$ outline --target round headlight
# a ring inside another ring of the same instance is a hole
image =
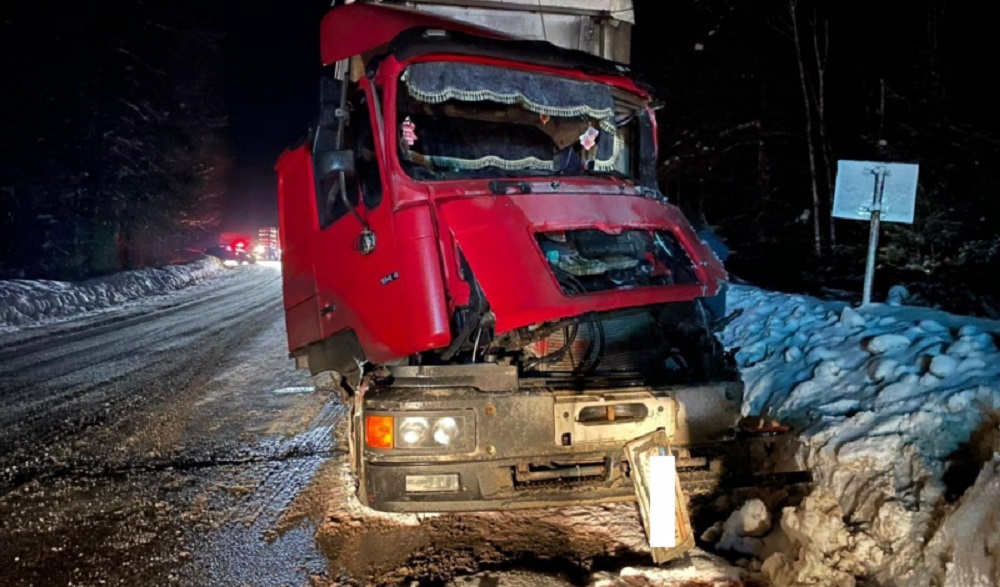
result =
[[[437,420],[434,425],[433,434],[433,438],[438,444],[446,446],[450,445],[456,438],[459,432],[458,425],[454,417],[445,417]]]
[[[426,437],[429,426],[427,418],[419,417],[404,418],[399,428],[399,439],[406,445],[414,446],[418,444]]]

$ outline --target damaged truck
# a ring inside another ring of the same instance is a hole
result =
[[[627,447],[649,438],[656,456],[668,455],[685,494],[707,492],[734,472],[725,457],[747,440],[740,416],[743,388],[733,360],[713,334],[724,321],[725,269],[679,211],[657,189],[657,104],[649,88],[635,81],[627,64],[633,15],[630,0],[431,1],[345,3],[331,9],[320,24],[323,71],[318,115],[302,142],[284,152],[277,164],[284,299],[289,350],[298,367],[332,376],[350,409],[350,445],[360,501],[373,509],[398,512],[474,511],[636,500],[637,465]]]

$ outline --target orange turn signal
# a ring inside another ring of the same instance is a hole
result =
[[[366,444],[371,448],[390,449],[394,447],[394,419],[390,416],[366,416],[365,419],[366,424],[365,429]]]

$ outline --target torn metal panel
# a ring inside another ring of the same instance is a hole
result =
[[[629,463],[643,524],[647,534],[647,538],[651,538],[651,503],[662,496],[654,495],[650,490],[651,484],[650,457],[670,454],[665,433],[661,430],[628,443],[625,447],[625,455]],[[694,547],[694,536],[688,513],[687,501],[679,482],[679,478],[675,473],[674,477],[675,495],[675,519],[674,528],[675,534],[674,547],[650,547],[654,562],[660,564],[675,559]]]

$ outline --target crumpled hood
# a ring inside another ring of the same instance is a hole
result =
[[[450,232],[477,279],[496,317],[497,333],[533,324],[594,312],[688,300],[714,295],[726,277],[724,268],[705,243],[699,239],[684,216],[676,207],[643,197],[626,195],[560,194],[481,195],[437,200],[435,207],[440,231]],[[563,293],[536,239],[535,233],[587,229],[616,234],[628,229],[671,230],[693,262],[698,284],[653,286],[611,290],[569,297]]]

